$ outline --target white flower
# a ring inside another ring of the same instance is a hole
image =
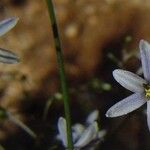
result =
[[[72,134],[73,138],[74,150],[79,150],[83,148],[87,150],[93,150],[98,142],[105,136],[106,132],[105,130],[99,131],[97,122],[96,121],[98,117],[98,112],[99,111],[95,110],[88,116],[86,120],[87,126],[80,124],[79,123],[72,126]],[[67,142],[67,137],[66,124],[66,120],[62,117],[60,117],[58,121],[58,126],[59,134],[57,135],[57,139],[61,140],[63,144],[63,145],[66,149],[68,145]]]
[[[86,120],[86,123],[89,124],[90,124],[97,120],[99,115],[99,111],[97,110],[95,110],[89,114]]]
[[[13,53],[7,50],[0,48],[0,62],[12,64],[10,63],[17,63],[19,60],[17,56]],[[0,36],[4,35],[4,34],[14,27],[18,21],[18,18],[12,17],[13,18],[9,18],[4,20],[0,22]]]
[[[131,91],[135,93],[130,96],[117,103],[113,106],[106,112],[106,116],[109,117],[115,117],[124,115],[129,113],[137,109],[143,105],[143,104],[147,103],[147,120],[149,129],[150,131],[150,47],[149,43],[143,40],[141,40],[139,45],[140,49],[140,53],[141,57],[142,67],[144,78],[144,79],[135,74],[131,73],[131,72],[119,69],[117,69],[113,71],[113,75],[116,81],[122,85],[122,86]]]

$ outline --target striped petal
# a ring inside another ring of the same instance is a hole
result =
[[[106,113],[106,117],[116,117],[120,116],[125,115],[137,109],[143,105],[143,104],[147,102],[147,100],[144,95],[139,93],[135,93],[119,102],[112,106]]]
[[[135,74],[131,72],[120,69],[117,69],[113,71],[113,76],[118,83],[119,83],[124,87],[129,90],[133,92],[138,92],[142,93],[144,91],[143,84],[146,84],[146,81],[140,77]]]
[[[64,146],[67,147],[68,143],[67,145],[67,129],[65,128],[67,128],[66,124],[66,120],[62,117],[60,117],[58,121],[58,131],[59,129],[60,138]]]
[[[142,66],[144,77],[146,80],[150,82],[150,44],[147,42],[143,40],[141,40],[139,45],[141,57]]]
[[[150,132],[150,101],[148,101],[147,104],[147,122],[149,130]]]
[[[0,48],[0,62],[5,63],[11,64],[16,63],[20,62],[19,61],[19,58],[13,53],[7,50]]]
[[[15,17],[11,17],[13,18],[9,18],[4,20],[0,22],[0,36],[4,35],[4,34],[13,28],[17,23],[19,19]]]

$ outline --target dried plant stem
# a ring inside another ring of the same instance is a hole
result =
[[[65,71],[64,67],[63,56],[62,51],[60,38],[58,29],[57,24],[54,8],[52,0],[46,0],[46,1],[48,8],[50,19],[52,26],[53,33],[55,45],[57,57],[57,59],[59,70],[60,77],[61,83],[62,92],[63,96],[64,103],[65,115],[67,123],[67,132],[68,148],[69,150],[73,150],[72,134],[71,131],[71,118],[69,104],[69,94],[66,81]]]
[[[10,112],[6,112],[7,114],[8,119],[14,123],[28,133],[31,137],[36,138],[37,137],[35,133],[26,125],[18,119],[11,114]]]

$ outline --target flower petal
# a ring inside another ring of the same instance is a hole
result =
[[[73,142],[75,143],[77,140],[81,135],[85,129],[83,125],[78,123],[79,124],[76,124],[72,126],[72,130]]]
[[[146,84],[146,81],[137,75],[131,72],[120,69],[117,69],[113,71],[113,76],[118,83],[119,83],[124,87],[129,90],[133,92],[138,92],[142,93],[144,91],[143,84]]]
[[[147,42],[143,40],[141,40],[139,45],[141,56],[142,67],[144,76],[146,80],[150,82],[150,44]]]
[[[19,62],[19,58],[13,53],[10,51],[0,48],[0,62],[5,63],[11,64],[14,63],[12,64],[17,63]]]
[[[145,103],[147,102],[147,100],[144,95],[143,95],[139,93],[135,93],[137,94],[132,94],[132,95],[126,98],[112,106],[106,113],[106,117],[116,117],[124,115],[129,113],[137,109]]]
[[[98,132],[98,129],[97,122],[94,122],[86,129],[85,130],[82,134],[78,141],[74,144],[74,147],[81,148],[82,148],[90,143],[96,136]]]
[[[86,121],[87,124],[91,124],[98,119],[99,113],[99,111],[97,110],[95,110],[91,112],[87,118]]]
[[[103,139],[107,132],[106,130],[102,130],[98,132],[98,137],[99,139]]]
[[[4,20],[0,22],[0,36],[2,36],[3,35],[15,26],[19,19],[15,17],[11,17],[13,18],[9,18]]]
[[[58,121],[58,128],[61,140],[62,140],[64,146],[67,147],[68,146],[67,141],[67,129],[65,128],[67,128],[66,124],[66,120],[62,117],[60,117]]]
[[[149,130],[150,132],[150,101],[147,101],[147,122]]]

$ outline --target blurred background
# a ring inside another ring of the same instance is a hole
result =
[[[106,111],[114,104],[130,94],[130,92],[121,87],[112,77],[112,71],[117,68],[120,68],[135,72],[141,75],[141,63],[139,57],[139,50],[138,46],[140,39],[144,39],[150,42],[150,1],[148,0],[62,0],[53,0],[55,7],[64,53],[65,66],[70,93],[71,105],[71,113],[73,123],[82,122],[83,123],[88,113],[98,108],[100,114],[98,122],[100,129],[106,129],[107,133],[103,140],[97,147],[98,150],[150,150],[150,134],[146,123],[145,106],[126,116],[111,119],[105,117]],[[63,103],[62,96],[60,92],[60,83],[52,34],[46,3],[40,0],[0,0],[0,19],[2,20],[6,18],[15,16],[20,18],[18,24],[7,34],[0,38],[0,47],[8,49],[17,54],[20,58],[20,63],[14,65],[0,64],[0,105],[7,110],[33,130],[38,135],[36,140],[31,137],[25,132],[9,120],[1,118],[0,123],[0,142],[6,150],[38,150],[63,149],[60,142],[57,141],[55,137],[58,132],[57,125],[58,118],[64,115]]]

